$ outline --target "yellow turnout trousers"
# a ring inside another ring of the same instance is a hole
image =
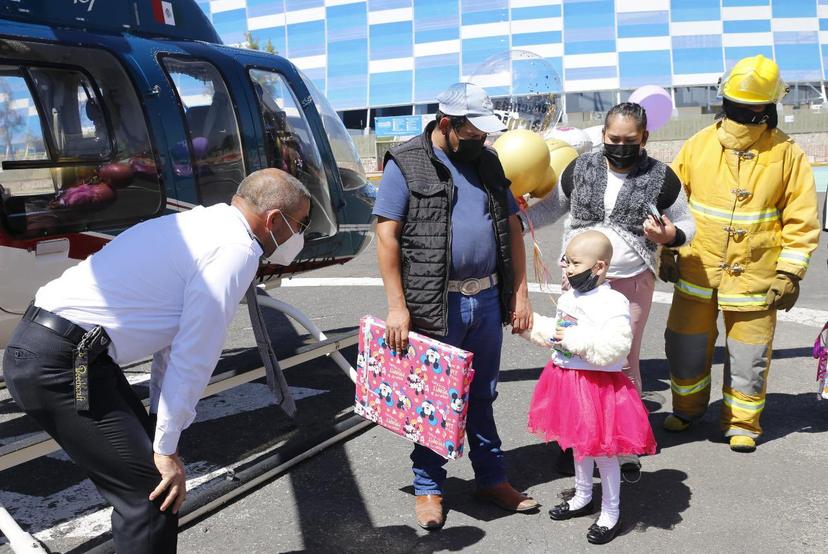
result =
[[[726,348],[723,389],[723,403],[720,416],[720,425],[726,437],[741,435],[756,438],[761,434],[760,416],[765,404],[767,377],[772,355],[772,344],[776,321],[776,309],[757,311],[723,311],[726,336]],[[704,414],[710,398],[712,357],[717,337],[718,302],[715,289],[712,298],[705,301],[691,299],[677,291],[674,294],[665,335],[666,354],[669,365],[674,413],[687,420],[697,419]]]

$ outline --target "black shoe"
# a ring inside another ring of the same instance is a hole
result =
[[[621,527],[621,520],[620,517],[616,524],[611,529],[603,526],[598,526],[597,523],[592,524],[588,530],[587,537],[588,542],[592,544],[606,544],[613,540],[617,535]]]
[[[551,519],[560,521],[591,514],[594,510],[594,505],[592,499],[588,504],[576,510],[571,510],[568,503],[566,501],[556,506],[549,510],[549,515]]]
[[[560,453],[555,462],[555,469],[560,475],[567,476],[575,476],[573,449],[565,449]]]

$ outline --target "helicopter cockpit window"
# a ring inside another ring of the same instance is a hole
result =
[[[159,214],[166,205],[141,103],[129,78],[117,60],[108,52],[93,48],[30,42],[0,40],[3,62],[0,66],[0,215],[5,230],[16,238],[28,238],[95,230],[114,231]],[[76,64],[83,59],[83,68]]]
[[[273,71],[257,69],[250,69],[249,74],[258,98],[265,132],[265,149],[269,166],[284,170],[298,179],[309,189],[313,200],[312,219],[306,235],[306,239],[325,237],[335,234],[337,230],[328,181],[322,163],[321,156],[315,142],[310,128],[291,88],[281,75]]]
[[[103,110],[88,79],[79,71],[47,68],[33,68],[28,71],[35,89],[40,108],[44,115],[54,141],[54,155],[61,159],[77,159],[94,161],[103,160],[109,157],[112,150]]]
[[[195,172],[200,201],[204,206],[229,201],[246,175],[243,163],[239,130],[231,98],[221,75],[213,65],[205,61],[165,57],[163,63],[179,98],[189,136],[189,150],[192,154],[193,165],[191,170],[187,145],[183,144],[174,149],[176,153],[175,170],[180,173],[188,171]]]
[[[326,98],[320,92],[309,78],[300,71],[303,81],[309,90],[322,120],[341,178],[344,190],[352,190],[357,189],[367,184],[367,178],[359,155],[354,144],[353,140],[338,115]]]

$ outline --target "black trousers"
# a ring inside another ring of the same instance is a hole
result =
[[[104,352],[89,366],[89,395],[91,408],[89,412],[77,413],[74,403],[73,343],[37,323],[23,320],[16,329],[5,351],[3,369],[7,386],[16,403],[51,435],[77,465],[84,469],[100,493],[114,508],[111,521],[115,545],[119,554],[176,552],[178,519],[169,507],[165,512],[159,511],[164,496],[153,502],[147,497],[162,479],[153,462],[152,438],[154,434],[154,424],[129,384],[119,366]]]

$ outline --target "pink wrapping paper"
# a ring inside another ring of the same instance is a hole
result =
[[[385,342],[385,326],[383,321],[366,315],[360,322],[355,401],[355,412],[360,415],[399,435],[428,448],[448,459],[455,459],[462,456],[464,448],[468,392],[474,373],[472,366],[473,354],[416,333],[410,333],[408,351],[403,355],[394,357]]]

